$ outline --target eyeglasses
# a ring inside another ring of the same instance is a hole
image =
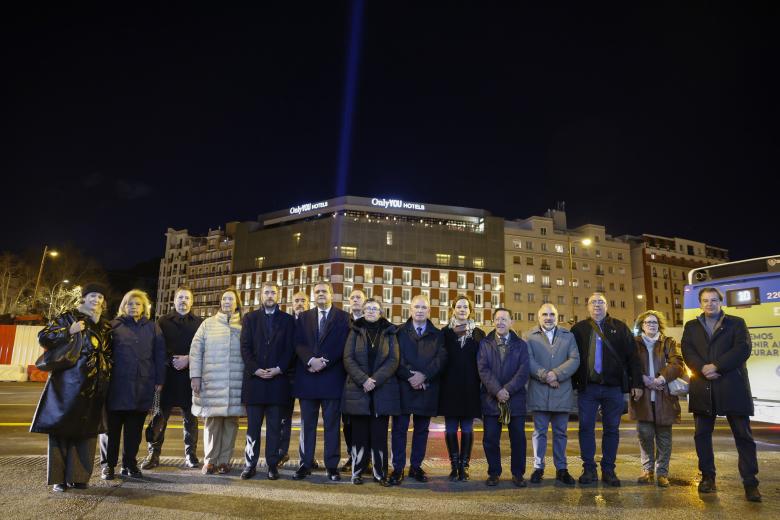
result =
[[[642,323],[646,325],[659,325],[659,322],[657,321],[643,321]]]
[[[380,309],[376,307],[366,307],[362,310],[366,313],[373,312],[380,312]]]
[[[593,300],[587,303],[591,304],[589,305],[594,305],[594,306],[598,305],[601,306],[606,305],[606,301],[602,300]]]

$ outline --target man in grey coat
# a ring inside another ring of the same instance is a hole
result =
[[[544,471],[544,459],[546,450],[548,426],[552,423],[553,435],[553,457],[556,470],[556,480],[568,485],[574,485],[575,481],[568,472],[566,459],[567,429],[569,414],[574,405],[574,399],[571,378],[579,366],[580,361],[578,348],[573,334],[567,330],[557,327],[558,311],[552,304],[542,304],[537,314],[539,325],[528,331],[526,339],[529,351],[530,377],[527,401],[528,411],[532,412],[534,420],[534,432],[532,438],[534,454],[534,470],[530,479],[531,483],[541,483]]]

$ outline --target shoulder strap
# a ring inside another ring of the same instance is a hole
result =
[[[602,331],[595,322],[596,321],[592,320],[588,320],[592,328],[601,339],[603,344],[604,344],[613,356],[617,359],[621,366],[623,363],[621,358],[615,350],[609,341],[604,335]]]

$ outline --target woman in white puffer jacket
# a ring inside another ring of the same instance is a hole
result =
[[[192,414],[205,418],[204,433],[204,455],[203,474],[228,473],[237,434],[239,417],[246,415],[244,406],[240,403],[244,365],[240,349],[241,316],[239,295],[232,287],[222,294],[219,312],[203,321],[192,340],[190,352],[190,374],[193,397]]]

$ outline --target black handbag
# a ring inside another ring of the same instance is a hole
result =
[[[36,361],[35,365],[38,370],[50,372],[70,368],[76,365],[81,353],[84,337],[82,331],[71,336],[70,341],[63,345],[46,350]]]
[[[155,389],[153,406],[151,419],[145,431],[145,436],[147,443],[154,443],[158,442],[165,426],[165,419],[162,413],[160,402],[161,396],[161,392],[156,390]]]

